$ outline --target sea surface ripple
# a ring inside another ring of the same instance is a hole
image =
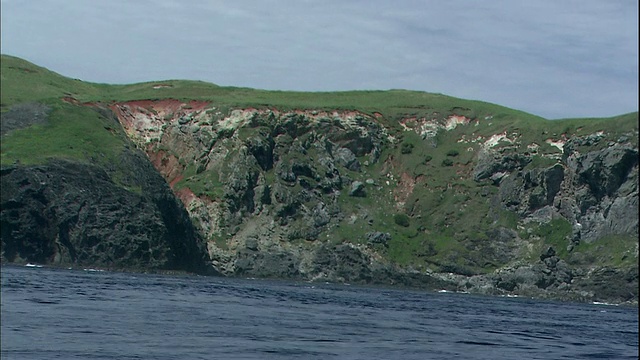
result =
[[[481,297],[472,295],[328,284],[190,276],[174,276],[10,266],[3,266],[1,296],[1,359],[367,359],[638,359],[638,308],[555,302],[518,298]]]

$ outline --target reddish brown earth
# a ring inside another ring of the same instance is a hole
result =
[[[396,189],[394,191],[394,200],[398,203],[406,203],[407,200],[411,195],[416,184],[416,179],[407,172],[402,172],[399,178]]]
[[[183,178],[182,174],[184,170],[184,166],[180,164],[177,157],[162,150],[155,152],[148,150],[146,152],[153,165],[161,174],[172,187]]]
[[[61,100],[67,103],[75,105],[79,105],[80,104],[78,100],[76,98],[69,96],[65,96],[67,97],[63,97]]]
[[[183,203],[185,207],[188,207],[194,199],[198,198],[197,197],[190,189],[186,187],[176,191],[174,189],[174,192],[176,196]]]
[[[133,127],[135,115],[134,112],[158,113],[162,112],[165,114],[173,114],[173,116],[181,116],[190,113],[204,110],[210,107],[210,103],[202,101],[192,100],[186,103],[175,99],[166,99],[162,100],[140,100],[116,103],[111,104],[109,107],[118,117],[125,127]]]

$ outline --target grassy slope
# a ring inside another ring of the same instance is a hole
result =
[[[22,164],[40,164],[52,157],[57,157],[90,162],[109,163],[117,163],[117,158],[126,142],[126,136],[119,126],[90,108],[68,104],[60,99],[67,96],[80,96],[80,94],[97,94],[98,90],[95,85],[76,80],[69,79],[20,59],[2,55],[1,68],[0,110],[2,114],[6,113],[12,105],[33,102],[44,103],[51,108],[47,122],[10,132],[2,137],[0,161],[4,165],[20,162]]]
[[[168,98],[201,100],[214,102],[218,107],[271,107],[285,110],[290,109],[355,109],[368,113],[378,112],[390,119],[400,116],[424,115],[436,112],[442,115],[454,112],[463,115],[480,117],[487,113],[503,117],[542,119],[520,111],[483,102],[459,99],[444,95],[402,90],[376,91],[314,92],[271,91],[231,87],[222,87],[209,83],[194,81],[172,80],[126,85],[117,85],[95,84],[67,78],[18,58],[2,55],[2,90],[1,104],[2,110],[12,104],[31,101],[72,96],[82,102],[102,102]],[[154,89],[154,85],[170,85],[166,88]]]
[[[61,98],[69,95],[81,102],[105,102],[168,98],[210,101],[220,109],[243,107],[290,109],[341,109],[383,114],[381,121],[391,128],[402,143],[414,144],[411,154],[402,154],[399,147],[385,149],[381,160],[392,159],[396,166],[395,175],[405,172],[424,179],[426,185],[416,188],[404,208],[395,211],[410,214],[410,226],[404,227],[394,223],[391,200],[385,183],[383,163],[373,165],[354,177],[374,178],[381,188],[371,188],[368,198],[343,198],[346,211],[356,213],[368,210],[375,221],[375,230],[392,232],[393,240],[388,251],[389,257],[398,263],[428,265],[427,259],[445,262],[450,258],[468,259],[457,265],[473,267],[482,266],[468,248],[470,239],[481,245],[474,251],[479,252],[487,231],[496,225],[515,227],[516,215],[509,213],[490,213],[486,199],[480,195],[495,192],[495,187],[479,185],[468,179],[472,169],[473,152],[466,151],[469,145],[457,141],[463,135],[470,138],[505,132],[520,134],[520,150],[525,150],[526,145],[536,142],[544,154],[559,151],[543,142],[549,138],[559,139],[560,134],[585,135],[604,130],[611,139],[637,129],[638,112],[605,119],[572,119],[549,121],[527,113],[484,102],[459,99],[437,94],[402,90],[305,93],[301,92],[269,91],[219,86],[203,82],[174,80],[126,85],[93,84],[67,78],[18,58],[2,55],[0,111],[5,112],[14,104],[38,101],[52,106],[49,123],[11,132],[2,138],[1,161],[3,165],[19,161],[23,163],[41,163],[50,157],[63,157],[89,161],[113,162],[125,143],[124,134],[108,120],[88,108],[64,103]],[[438,135],[436,148],[424,142],[414,133],[401,131],[397,121],[403,117],[447,118],[451,113],[481,120],[479,126],[463,126]],[[336,239],[357,239],[372,228],[363,221],[342,226],[334,233]],[[444,159],[452,160],[454,166],[442,166]],[[425,249],[433,249],[438,255],[431,257]],[[158,84],[171,85],[167,88],[153,89]],[[458,151],[457,157],[446,155],[453,150]],[[555,242],[554,236],[546,236],[547,242]]]

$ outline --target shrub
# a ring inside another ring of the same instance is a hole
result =
[[[431,161],[432,160],[432,156],[431,155],[427,155],[424,160],[424,163],[427,163]]]
[[[414,147],[415,146],[411,143],[403,143],[401,147],[401,153],[404,154],[410,154],[412,151]]]
[[[447,158],[442,161],[442,166],[453,166],[453,161],[451,159]]]
[[[454,157],[459,155],[459,151],[454,149],[453,150],[449,150],[446,155],[449,156]]]
[[[397,225],[405,227],[407,227],[410,225],[409,218],[406,214],[399,213],[394,215],[394,221]]]

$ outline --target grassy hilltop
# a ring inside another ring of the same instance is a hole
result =
[[[82,158],[93,152],[107,152],[121,144],[115,137],[103,132],[92,133],[88,130],[105,126],[95,114],[87,109],[65,103],[62,98],[71,98],[80,103],[96,102],[105,104],[138,100],[176,99],[184,101],[199,100],[213,103],[223,111],[238,108],[273,108],[281,110],[355,110],[368,114],[381,114],[380,120],[387,126],[399,132],[398,120],[403,118],[433,116],[441,118],[454,114],[476,119],[491,117],[492,122],[477,134],[489,134],[524,130],[521,135],[530,137],[525,143],[543,140],[540,135],[544,133],[559,134],[589,133],[604,130],[615,133],[624,133],[634,129],[637,112],[609,118],[567,119],[560,121],[547,121],[540,117],[520,111],[485,102],[459,99],[439,94],[402,90],[374,91],[314,92],[273,91],[221,86],[199,81],[172,80],[125,85],[114,85],[91,83],[65,77],[16,57],[1,55],[0,112],[6,113],[12,105],[35,102],[46,104],[53,109],[45,132],[40,131],[42,124],[32,130],[47,138],[30,144],[27,140],[18,138],[31,136],[28,132],[5,139],[8,148],[2,152],[2,161],[6,163],[18,159],[25,163],[38,163],[51,156]],[[21,154],[18,143],[26,147]],[[80,148],[69,150],[69,144]],[[43,147],[37,152],[33,145]],[[95,138],[81,139],[86,136]],[[12,151],[19,152],[12,156]]]

